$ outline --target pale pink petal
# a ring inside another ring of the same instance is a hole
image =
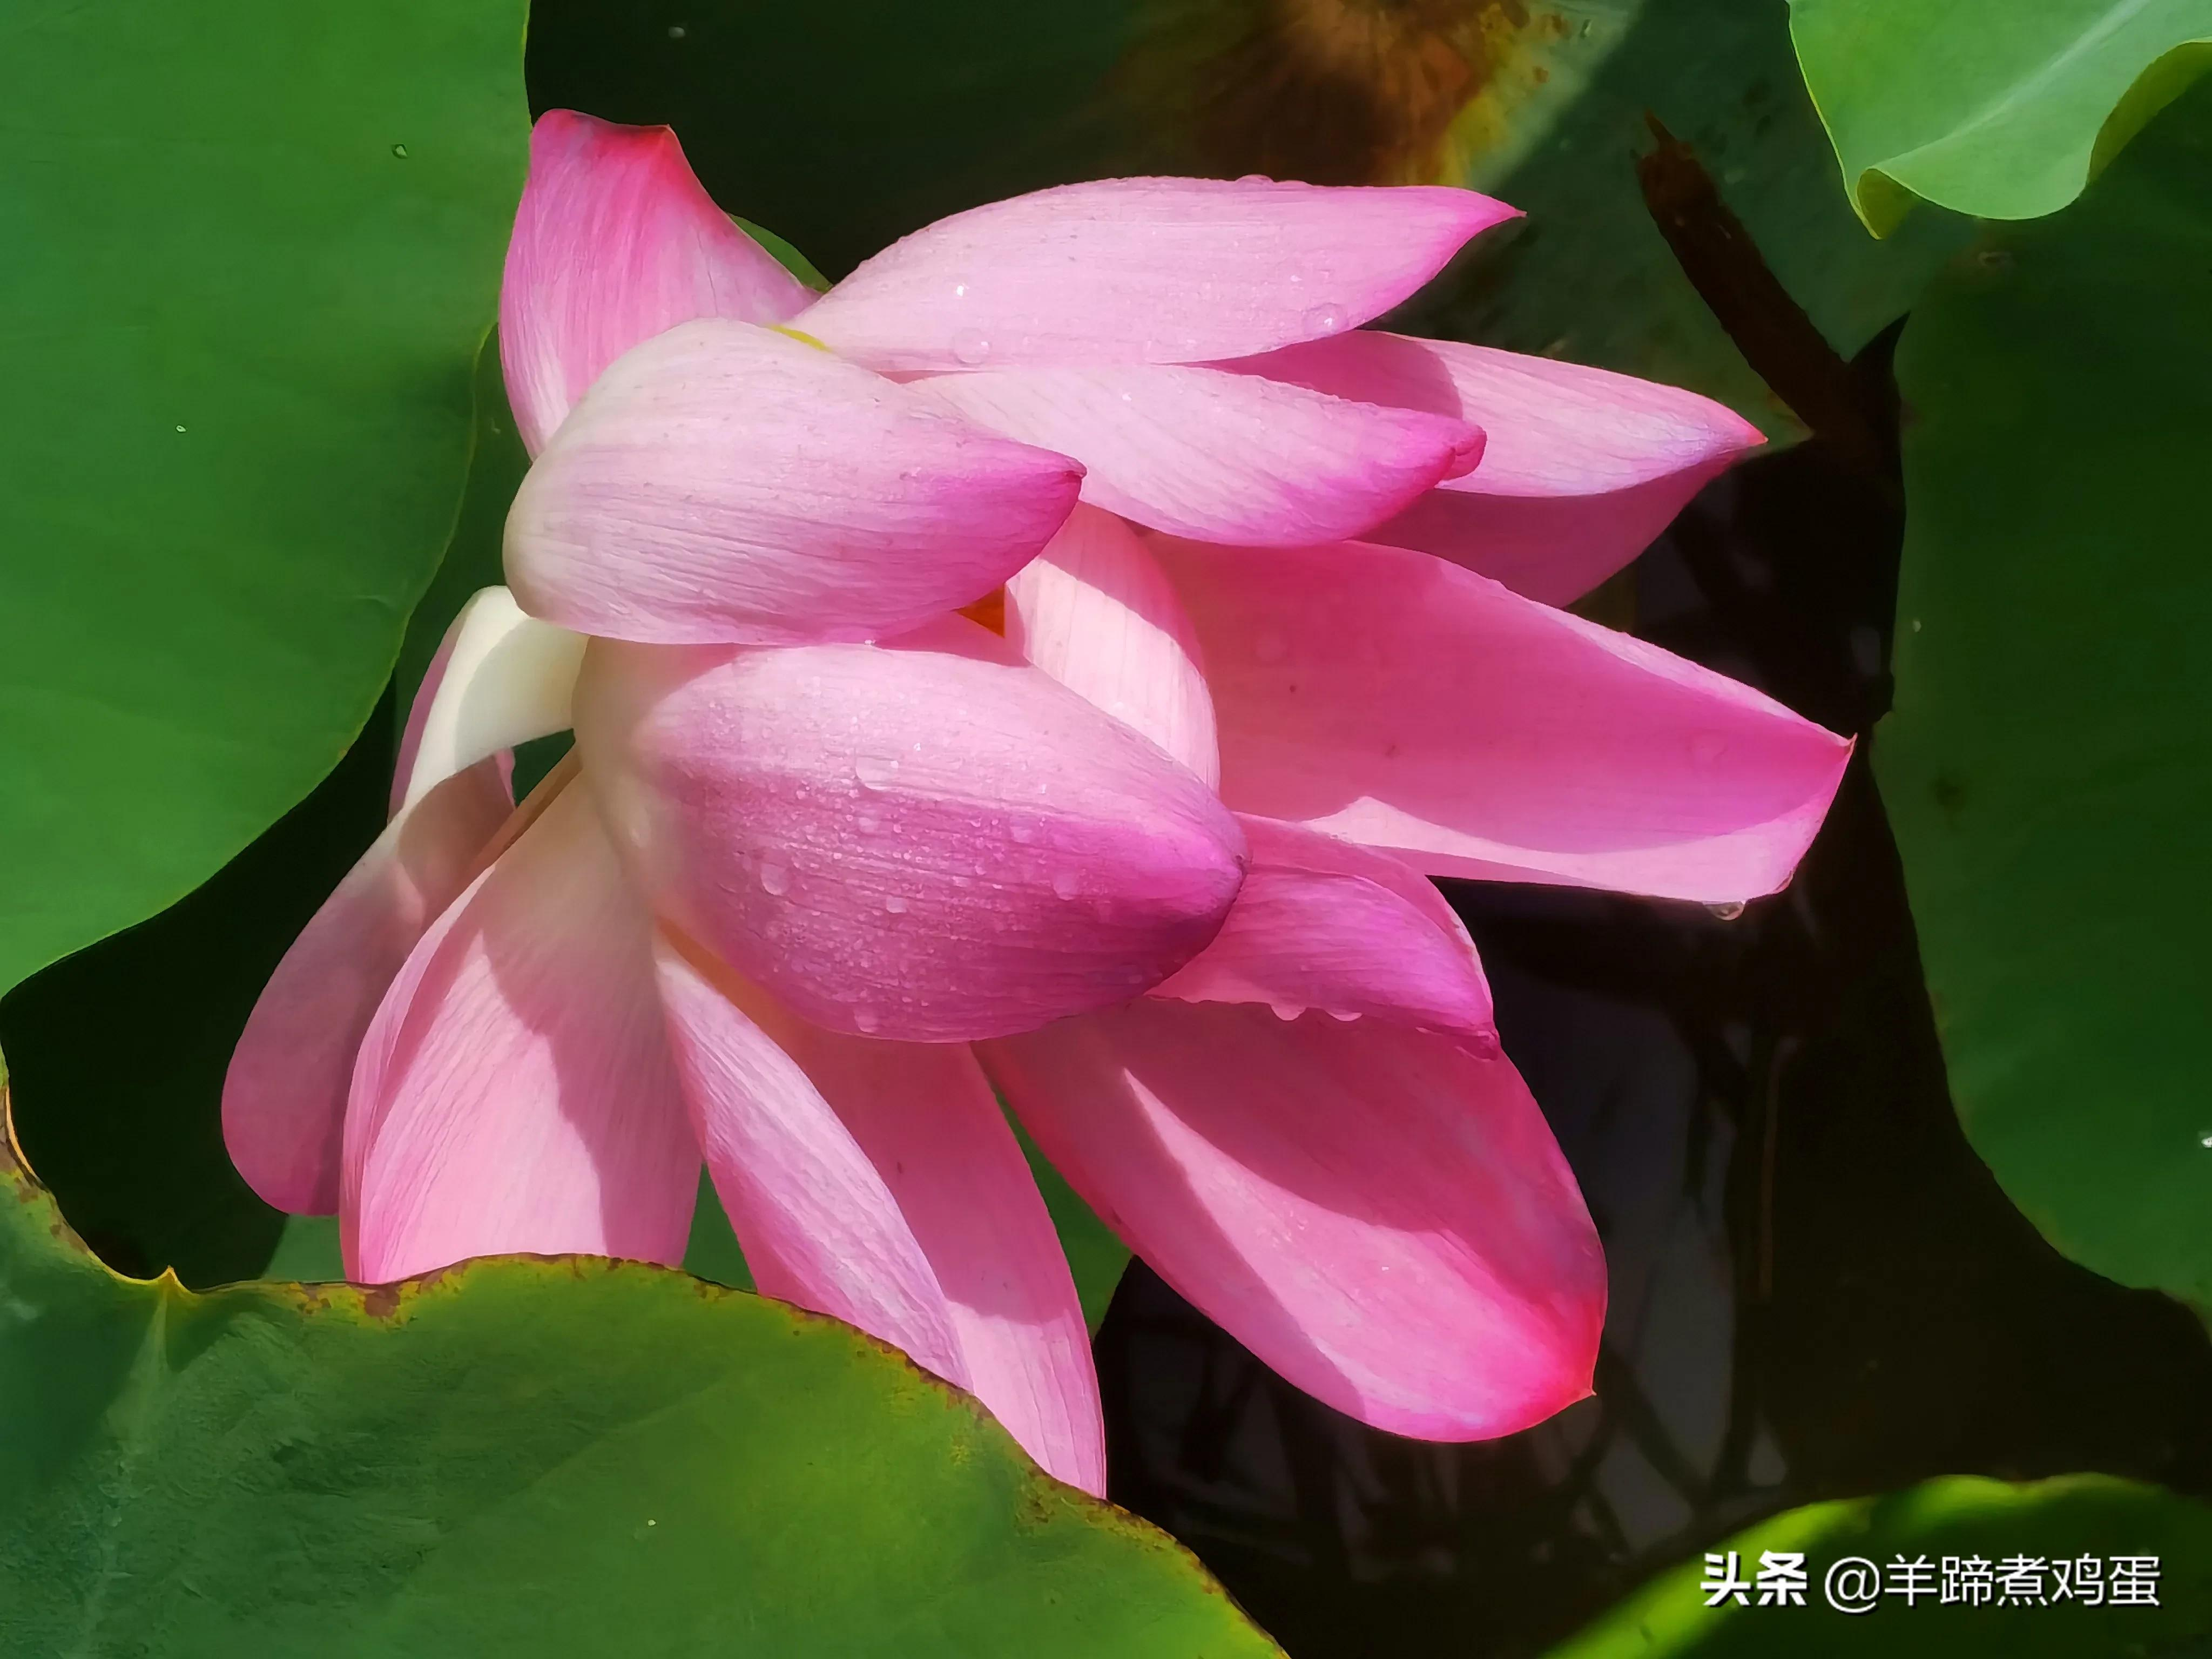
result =
[[[1045,1154],[1109,1225],[1178,1291],[1282,1376],[1334,1407],[1392,1432],[1450,1441],[1499,1437],[1537,1422],[1589,1394],[1606,1298],[1601,1249],[1573,1179],[1538,1108],[1509,1061],[1477,1054],[1462,1039],[1372,1018],[1345,1023],[1317,1012],[1286,1023],[1265,1008],[1146,1000],[982,1046],[984,1064]]]
[[[1233,806],[1394,851],[1425,872],[1592,886],[1715,903],[1744,901],[1784,886],[1822,820],[1852,746],[1748,687],[1419,552],[1348,543],[1304,550],[1234,550],[1156,538],[1152,543],[1189,611],[1205,652],[1222,743],[1222,798]]]
[[[674,134],[665,127],[623,127],[561,109],[540,117],[532,134],[530,169],[508,251],[501,298],[500,342],[509,401],[526,447],[535,454],[600,373],[629,348],[678,324],[708,316],[770,325],[787,322],[816,296],[717,208],[690,172]]]
[[[1079,459],[1085,467],[1082,500],[1157,529],[1202,539],[1253,544],[1298,545],[1358,535],[1396,514],[1442,481],[1473,467],[1483,447],[1483,433],[1461,420],[1326,396],[1267,380],[1200,368],[1141,364],[1099,368],[1024,369],[931,377],[916,383],[984,427]]]
[[[477,856],[514,809],[500,766],[489,759],[447,779],[392,821],[289,947],[254,1006],[232,1057],[224,1083],[222,1111],[226,1145],[242,1176],[266,1202],[295,1214],[326,1214],[338,1209],[341,1133],[356,1054],[387,988],[428,927],[458,896],[477,867]]]
[[[895,648],[839,645],[768,651],[645,648],[595,642],[578,685],[577,732],[585,774],[629,867],[663,916],[805,1017],[837,1030],[924,1042],[1013,1031],[1143,992],[1195,954],[1217,932],[1243,873],[1243,835],[1201,781],[1149,742],[1036,670],[958,653],[951,634],[1004,651],[1004,642],[957,617]]]
[[[1188,1001],[1264,1003],[1284,1018],[1316,1008],[1346,1018],[1370,1016],[1462,1034],[1484,1052],[1497,1048],[1491,997],[1472,941],[1460,921],[1427,879],[1391,856],[1291,823],[1240,814],[1253,861],[1227,921],[1212,945],[1149,994]]]
[[[1334,188],[1259,180],[1137,178],[1068,185],[960,212],[913,234],[866,261],[799,318],[794,325],[867,367],[889,371],[945,371],[985,367],[1189,362],[1245,356],[1352,327],[1411,296],[1474,234],[1515,215],[1515,210],[1470,191],[1434,186]]]
[[[493,586],[472,595],[450,625],[410,708],[394,775],[392,810],[414,803],[445,779],[488,757],[510,755],[513,745],[568,728],[569,696],[583,654],[584,636],[523,615],[505,587]]]
[[[423,936],[378,1009],[355,1068],[345,1128],[340,1234],[349,1279],[387,1282],[484,1254],[581,1252],[677,1264],[685,1250],[699,1161],[662,1031],[645,913],[628,888],[583,790],[563,791]]]
[[[803,1070],[732,998],[733,975],[702,951],[695,957],[659,934],[653,960],[671,1047],[695,1133],[756,1285],[763,1292],[843,1320],[902,1348],[918,1362],[957,1383],[967,1379],[941,1286],[883,1176]]]
[[[1048,1212],[988,1085],[966,1046],[878,1042],[831,1034],[797,1018],[717,963],[664,941],[656,953],[674,1050],[708,1166],[761,1290],[866,1329],[975,1395],[1048,1472],[1100,1496],[1104,1484],[1103,1423],[1081,1308]]]
[[[927,398],[773,330],[712,319],[680,325],[634,349],[603,374],[525,478],[507,524],[504,563],[517,599],[531,614],[591,635],[659,642],[789,643],[866,638],[907,629],[994,589],[1047,542],[1075,502],[1083,469],[1069,459],[987,433]]]
[[[1219,766],[1212,705],[1188,619],[1156,560],[1121,519],[1097,508],[1079,506],[1058,534],[1006,586],[1006,638],[1022,658],[1152,741],[1212,787],[1218,783]]]
[[[1565,605],[1622,568],[1655,538],[1705,483],[1763,440],[1757,428],[1722,404],[1679,388],[1580,365],[1474,345],[1359,331],[1224,367],[1331,394],[1457,417],[1480,425],[1489,439],[1480,465],[1419,499],[1364,539],[1413,547],[1444,556],[1547,604]]]

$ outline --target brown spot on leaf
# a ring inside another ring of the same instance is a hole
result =
[[[404,1297],[404,1286],[398,1285],[370,1286],[363,1291],[362,1300],[362,1310],[369,1317],[380,1320],[391,1318],[398,1310]]]
[[[1552,13],[1533,20],[1522,0],[1147,0],[1117,90],[1138,104],[1143,124],[1167,143],[1158,165],[1227,177],[1253,173],[1322,184],[1423,182],[1437,176],[1448,132],[1460,111],[1497,76],[1517,45],[1528,39],[1563,37],[1567,20]]]

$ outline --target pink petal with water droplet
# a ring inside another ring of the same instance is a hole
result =
[[[583,790],[568,788],[423,935],[378,1009],[355,1068],[345,1126],[340,1232],[349,1279],[385,1283],[483,1254],[581,1252],[678,1264],[687,1243],[699,1161],[662,1031],[644,911],[628,887]]]
[[[1083,469],[1068,459],[983,431],[926,398],[774,331],[711,319],[680,325],[634,349],[603,374],[525,478],[507,524],[504,563],[517,599],[529,613],[590,635],[653,642],[777,644],[870,638],[908,629],[996,588],[1049,539],[1075,503]]]
[[[1425,872],[1592,886],[1715,903],[1747,900],[1784,886],[1822,821],[1852,746],[1748,687],[1628,636],[1581,620],[1423,553],[1354,543],[1300,550],[1236,550],[1155,538],[1150,543],[1183,599],[1205,651],[1222,743],[1222,798],[1233,806],[1392,851]]]
[[[1329,397],[1259,378],[1195,367],[1139,365],[1088,368],[1037,368],[935,376],[915,383],[981,425],[1083,461],[1082,499],[1153,528],[1204,539],[1252,544],[1298,545],[1358,535],[1402,510],[1441,482],[1474,466],[1483,448],[1483,433],[1460,419]]]
[[[985,1066],[1046,1155],[1124,1240],[1184,1297],[1285,1378],[1336,1408],[1389,1431],[1445,1441],[1492,1437],[1529,1426],[1589,1394],[1606,1300],[1603,1260],[1595,1229],[1541,1114],[1510,1062],[1477,1054],[1462,1039],[1374,1018],[1345,1024],[1317,1012],[1287,1023],[1264,1008],[1150,999],[981,1046]]]
[[[1391,856],[1291,823],[1239,814],[1253,857],[1250,869],[1220,933],[1205,951],[1149,994],[1188,1001],[1264,1003],[1281,1015],[1317,1008],[1343,1018],[1374,1017],[1462,1034],[1486,1053],[1497,1048],[1490,993],[1468,931],[1427,879]]]
[[[562,109],[540,117],[532,133],[530,169],[507,254],[501,297],[500,340],[508,398],[526,448],[536,454],[601,372],[631,347],[676,325],[706,316],[779,325],[805,308],[816,296],[715,206],[689,168],[675,136],[667,127],[624,127]]]
[[[1335,395],[1457,417],[1480,425],[1489,440],[1480,465],[1408,504],[1402,514],[1364,534],[1364,539],[1416,548],[1450,559],[1542,602],[1566,605],[1621,568],[1656,538],[1705,483],[1764,441],[1757,428],[1722,404],[1679,388],[1577,364],[1468,344],[1359,331],[1224,367]]]
[[[1243,356],[1352,328],[1412,295],[1473,235],[1515,215],[1515,210],[1470,191],[1445,187],[1326,187],[1260,180],[1136,178],[1063,185],[958,213],[915,233],[865,262],[794,322],[832,349],[880,371],[950,371],[972,368],[1192,362]]]
[[[1079,506],[1047,547],[1006,585],[1006,638],[1024,659],[1152,741],[1212,786],[1218,784],[1219,767],[1212,710],[1194,634],[1169,580],[1138,537],[1121,520],[1098,508]]]
[[[1195,954],[1217,932],[1242,876],[1243,835],[1203,782],[1149,742],[1035,669],[988,659],[1005,642],[957,617],[888,647],[821,645],[772,651],[642,648],[596,641],[577,687],[577,735],[585,775],[629,867],[664,917],[805,1018],[842,1030],[926,1042],[1012,1031],[1143,992]]]

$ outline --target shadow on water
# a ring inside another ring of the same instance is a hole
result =
[[[1550,1115],[1606,1241],[1613,1293],[1595,1398],[1511,1439],[1467,1447],[1428,1446],[1367,1430],[1285,1385],[1139,1265],[1124,1282],[1098,1341],[1115,1500],[1167,1527],[1194,1548],[1296,1659],[1402,1651],[1531,1654],[1586,1621],[1650,1572],[1773,1510],[1956,1472],[2022,1478],[2092,1468],[2212,1493],[2212,1345],[2191,1315],[2158,1294],[2124,1290],[2057,1256],[2013,1207],[1964,1139],[1949,1103],[1896,853],[1867,763],[1865,738],[1827,824],[1791,887],[1729,921],[1693,908],[1560,890],[1447,883],[1492,975],[1504,1042]],[[1816,442],[1749,464],[1709,489],[1633,570],[1638,634],[1760,687],[1836,730],[1866,733],[1884,706],[1899,527],[1881,494]],[[1860,367],[1886,383],[1887,338]]]

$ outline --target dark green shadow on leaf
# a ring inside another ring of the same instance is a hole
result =
[[[1898,606],[1895,710],[1877,732],[1874,760],[1899,842],[1955,1102],[1967,1134],[2012,1198],[2060,1249],[2103,1274],[2212,1306],[2212,1105],[2205,1057],[2212,920],[2212,557],[2207,556],[2206,456],[2212,397],[2212,85],[2175,104],[2064,214],[2005,231],[1956,267],[1916,313],[1899,344],[1908,521]]]

